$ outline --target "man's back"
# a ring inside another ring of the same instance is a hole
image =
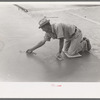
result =
[[[52,24],[52,29],[55,34],[56,32],[57,38],[62,38],[69,39],[69,38],[75,31],[75,25],[66,24],[62,23],[58,23],[56,24]]]

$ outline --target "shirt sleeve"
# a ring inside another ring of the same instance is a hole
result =
[[[75,25],[70,25],[69,30],[70,37],[75,31]]]
[[[63,28],[62,24],[61,23],[57,25],[57,38],[63,38],[64,37]]]
[[[51,39],[51,38],[46,32],[44,38],[46,41],[50,41]]]

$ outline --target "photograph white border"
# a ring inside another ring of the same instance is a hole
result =
[[[0,82],[0,98],[100,98],[100,82]],[[91,4],[89,5],[95,4],[100,5],[100,2],[68,2],[68,4]],[[27,4],[31,2],[18,2],[17,1],[17,5],[19,3],[27,3]],[[16,3],[16,2],[1,2],[2,3]],[[50,2],[53,3],[62,3],[60,2]],[[38,2],[41,3],[45,3],[43,2]],[[49,3],[48,1],[47,3]]]

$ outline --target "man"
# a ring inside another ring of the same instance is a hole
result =
[[[45,32],[46,32],[43,40],[38,43],[37,45],[32,48],[27,50],[26,52],[29,54],[33,52],[36,49],[42,46],[47,42],[45,41],[50,41],[51,38],[55,39],[59,39],[59,52],[57,54],[57,58],[62,58],[62,56],[61,55],[64,44],[64,40],[66,40],[65,43],[64,53],[69,57],[77,57],[82,55],[78,54],[81,52],[88,51],[92,48],[91,47],[89,40],[86,38],[82,38],[82,34],[81,30],[74,25],[68,25],[63,23],[55,24],[50,24],[50,20],[48,20],[45,18],[44,17],[41,21],[40,19],[39,26],[40,24],[39,28],[40,28]]]

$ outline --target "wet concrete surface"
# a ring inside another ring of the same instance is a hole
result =
[[[100,59],[99,59],[91,53],[87,53],[82,56],[83,57],[77,58],[69,59],[62,53],[64,60],[61,61],[57,60],[55,56],[58,51],[58,41],[54,40],[50,41],[52,42],[47,42],[44,46],[35,51],[36,55],[27,55],[25,52],[27,49],[32,47],[33,46],[43,38],[44,34],[44,32],[42,35],[42,31],[38,29],[38,21],[41,16],[35,17],[34,18],[23,12],[18,10],[17,8],[12,5],[2,5],[4,6],[0,6],[2,9],[0,9],[0,13],[2,13],[0,16],[0,22],[1,20],[0,27],[1,27],[0,32],[0,42],[1,46],[0,51],[0,81],[7,82],[96,82],[100,81]],[[58,14],[59,13],[58,11],[57,13],[60,18],[63,18],[62,21],[66,20],[66,18],[70,16],[70,15],[65,18],[61,16],[64,12],[60,13],[62,14]],[[73,19],[73,15],[72,18],[77,25],[81,20],[77,18]],[[90,22],[88,22],[88,25],[90,25]],[[82,28],[82,23],[80,25]],[[49,14],[47,13],[47,15],[51,15]],[[93,23],[92,26],[94,26]],[[77,20],[78,22],[75,21]]]

